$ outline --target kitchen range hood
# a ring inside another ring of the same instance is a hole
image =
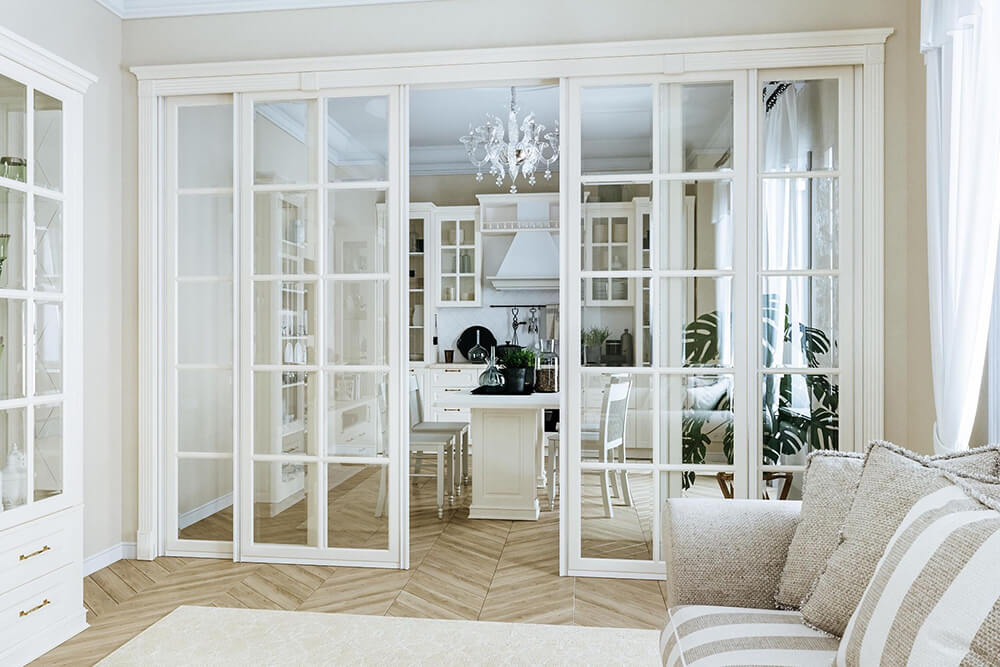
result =
[[[496,274],[486,278],[496,290],[557,290],[559,286],[559,251],[551,233],[544,230],[521,230],[516,232],[512,242]]]

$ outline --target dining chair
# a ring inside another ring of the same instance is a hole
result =
[[[597,425],[583,425],[581,431],[581,457],[595,459],[605,463],[626,463],[625,436],[628,407],[631,395],[632,381],[630,374],[615,374],[610,376],[608,384],[603,393],[601,413],[601,422]],[[621,498],[626,506],[633,505],[627,470],[613,471],[602,470],[600,474],[602,487],[602,500],[606,518],[613,518],[612,497]],[[547,456],[546,475],[547,491],[551,509],[555,509],[555,479],[560,438],[560,433],[549,433],[547,437]]]
[[[462,485],[471,483],[468,464],[470,423],[463,422],[423,421],[423,409],[419,386],[415,377],[411,376],[409,380],[409,412],[411,433],[432,434],[448,434],[454,436],[456,444],[454,455],[453,467],[457,472],[454,476],[456,483],[451,490],[451,501],[453,502],[455,494],[460,494]]]
[[[414,470],[410,470],[409,477],[436,477],[437,517],[442,520],[444,507],[445,489],[454,489],[456,450],[457,439],[454,434],[441,432],[437,433],[416,433],[411,430],[409,437],[409,453],[408,462],[413,464]],[[384,514],[387,497],[388,465],[383,465],[380,472],[379,489],[376,506],[375,516],[380,517]],[[382,428],[381,432],[385,434],[387,425],[387,413],[386,388],[385,383],[380,383],[378,390],[378,407]],[[436,465],[434,474],[420,473],[420,464],[427,455],[431,455],[435,460]],[[377,449],[383,449],[381,442]]]

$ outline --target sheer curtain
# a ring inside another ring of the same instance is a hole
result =
[[[927,69],[927,210],[932,361],[936,416],[933,445],[938,454],[967,448],[976,414],[986,351],[1000,232],[1000,18],[999,0],[923,0],[921,46]]]
[[[809,264],[809,242],[807,221],[809,216],[809,183],[803,179],[770,178],[763,181],[762,198],[763,230],[763,262],[766,269],[806,268]],[[807,115],[808,101],[801,99],[802,83],[775,83],[765,88],[765,98],[769,98],[780,89],[772,107],[765,112],[763,124],[763,170],[767,172],[800,171],[807,169],[808,156],[814,148],[812,123],[801,121]],[[806,365],[802,349],[799,324],[809,311],[810,297],[805,280],[768,277],[765,281],[764,294],[773,299],[773,312],[776,319],[767,342],[774,349],[774,364],[801,368]],[[809,398],[803,376],[792,376],[792,408],[809,411]],[[785,315],[787,311],[791,335],[789,341],[784,339]],[[771,387],[767,393],[772,394],[777,388]]]

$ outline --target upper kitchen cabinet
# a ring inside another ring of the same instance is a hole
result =
[[[428,289],[431,270],[432,245],[430,241],[434,220],[433,215],[434,205],[427,203],[414,203],[409,206],[408,227],[408,310],[409,362],[422,363],[431,358],[428,320],[431,316],[431,309],[426,306],[433,301],[429,297]]]
[[[583,193],[582,206],[582,229],[581,265],[585,276],[583,297],[586,305],[605,306],[631,306],[636,298],[635,280],[625,272],[649,268],[650,254],[649,247],[650,219],[649,186],[642,184],[609,184],[588,186]]]
[[[434,226],[438,243],[437,287],[436,292],[438,306],[460,306],[477,307],[481,305],[481,274],[482,254],[479,230],[479,207],[475,206],[436,207],[434,218]]]

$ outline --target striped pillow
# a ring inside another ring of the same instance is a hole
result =
[[[836,664],[841,667],[859,665],[1000,665],[1000,524],[1000,483],[970,482],[942,475],[938,487],[913,505],[892,537],[859,606],[852,615],[839,648]]]
[[[865,455],[827,450],[820,450],[810,453],[804,479],[800,520],[792,540],[774,599],[779,609],[799,609],[840,541],[840,531],[848,516],[858,487]],[[924,460],[929,464],[967,475],[1000,477],[1000,447],[993,445],[950,454],[933,456]],[[842,617],[845,624],[853,607]],[[866,582],[862,581],[859,596]]]

